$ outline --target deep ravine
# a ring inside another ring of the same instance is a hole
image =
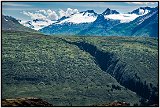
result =
[[[127,64],[119,62],[121,60],[114,54],[109,52],[105,52],[100,50],[95,46],[91,44],[84,42],[86,41],[76,42],[72,42],[65,40],[61,38],[61,40],[69,44],[75,45],[79,47],[78,48],[88,53],[94,57],[94,62],[99,66],[101,70],[108,73],[117,80],[117,82],[126,88],[131,90],[131,91],[135,92],[140,96],[145,99],[147,99],[152,102],[154,103],[155,100],[154,99],[158,97],[151,96],[150,89],[149,91],[148,86],[143,84],[143,82],[139,81],[137,82],[136,80],[132,79],[127,79],[129,80],[123,79],[122,75],[125,74],[125,67]],[[150,97],[154,97],[155,98],[150,98]]]

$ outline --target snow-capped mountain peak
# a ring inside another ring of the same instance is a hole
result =
[[[34,19],[36,20],[28,21],[19,21],[19,23],[27,27],[31,28],[35,30],[38,30],[42,28],[50,25],[51,24],[56,22],[57,21],[45,20]]]
[[[64,16],[57,20],[58,21],[45,20],[41,20],[37,19],[30,21],[21,21],[20,23],[23,25],[31,28],[37,30],[41,29],[52,24],[58,24],[71,23],[76,24],[85,23],[89,23],[94,22],[97,18],[98,14],[93,11],[95,10],[86,10],[88,11],[83,11],[78,13],[72,14],[69,16]]]
[[[98,13],[94,12],[94,10],[88,10],[86,11],[79,12],[84,14],[82,15],[93,16],[97,16],[97,14]]]
[[[131,12],[128,13],[131,14],[135,14],[140,15],[144,15],[148,13],[154,9],[155,8],[147,7],[141,7],[137,9],[136,9]]]
[[[97,19],[97,15],[99,15],[92,10],[86,10],[88,11],[83,11],[79,13],[73,14],[69,17],[68,18],[64,18],[64,20],[63,20],[58,23],[55,24],[71,23],[76,24],[85,23],[89,23],[93,22]]]
[[[120,13],[116,13],[118,12],[114,10],[115,11],[112,11],[108,8],[102,13],[105,17],[107,19],[120,20],[121,23],[127,23],[131,21],[132,21],[140,16],[146,15],[147,14],[156,8],[145,7],[141,7],[137,9],[132,11],[133,12],[129,12],[125,14]]]
[[[137,25],[141,24],[141,22],[142,24],[144,20],[145,22],[145,20],[150,18],[151,17],[156,16],[153,18],[157,17],[158,19],[158,10],[153,10],[153,11],[147,14],[140,17],[136,20]],[[154,20],[153,21],[154,23]]]
[[[115,10],[112,10],[108,8],[101,14],[103,15],[107,15],[114,14],[118,14],[120,13]]]

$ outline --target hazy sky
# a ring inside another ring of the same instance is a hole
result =
[[[82,11],[89,10],[93,10],[98,13],[102,13],[107,8],[113,9],[116,10],[121,13],[126,13],[131,11],[140,7],[144,7],[148,6],[150,7],[154,7],[158,6],[158,2],[2,2],[2,14],[12,16],[18,19],[25,20],[30,20],[34,18],[32,17],[43,17],[44,13],[43,13],[43,14],[39,12],[39,10],[43,10],[43,12],[45,11],[47,14],[45,15],[51,15],[57,17],[60,13],[59,11],[61,10],[62,13],[62,9],[64,14],[64,12],[72,13],[73,10],[74,12],[76,8],[79,12]],[[49,14],[46,12],[50,12]],[[47,11],[48,10],[50,11]]]

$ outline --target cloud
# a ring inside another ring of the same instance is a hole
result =
[[[21,7],[30,7],[32,5],[23,4],[17,3],[13,3],[9,2],[11,3],[7,2],[2,3],[3,6],[8,6]]]
[[[39,13],[26,12],[24,10],[22,13],[25,15],[29,16],[29,18],[30,16],[32,20],[38,19],[41,20],[45,20],[46,18],[47,17]]]
[[[59,15],[59,19],[60,18],[64,16],[68,17],[69,16],[73,14],[79,13],[77,9],[66,8],[68,9],[65,11],[61,9],[58,11]]]
[[[58,16],[56,12],[49,9],[47,10],[40,10],[36,11],[37,13],[45,15],[47,19],[52,20],[58,20]]]
[[[65,11],[61,9],[60,10],[56,12],[51,10],[52,9],[44,10],[38,10],[33,13],[34,12],[28,12],[24,11],[22,12],[23,14],[28,16],[31,17],[32,20],[36,19],[45,20],[57,20],[64,16],[68,17],[69,16],[73,14],[79,13],[78,12],[78,10],[76,9],[67,8],[67,10]]]
[[[64,17],[62,16],[66,16],[66,12],[64,10],[60,9],[59,12],[59,18]]]
[[[75,14],[79,12],[77,11],[79,10],[75,9],[68,8],[66,12],[66,15],[69,16],[73,14]]]
[[[50,11],[49,13],[48,11],[48,14],[47,18],[51,20],[58,20],[59,17],[58,16],[55,11]]]
[[[35,11],[37,12],[45,14],[47,14],[46,10],[37,10],[39,11]]]
[[[128,4],[132,4],[143,5],[146,4],[144,5],[151,4],[155,4],[155,2],[125,2]]]
[[[28,16],[31,17],[32,20],[36,19],[43,20],[58,20],[58,16],[55,11],[53,11],[49,9],[50,10],[39,10],[34,12],[36,13],[30,12],[23,11],[22,14],[23,12],[23,14]]]

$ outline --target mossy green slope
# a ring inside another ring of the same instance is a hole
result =
[[[137,59],[133,60],[132,59],[125,59],[124,54],[128,54],[127,51],[134,51],[132,55],[137,54],[136,51],[138,51],[139,55],[146,54],[146,58],[148,55],[152,55],[153,59],[152,64],[148,64],[142,56],[142,62],[147,63],[141,68],[138,66],[141,70],[137,72],[139,77],[145,71],[144,75],[150,75],[149,71],[151,70],[153,74],[152,76],[153,80],[148,77],[148,81],[155,87],[157,82],[157,63],[157,40],[153,39],[147,38],[151,44],[149,48],[142,38],[132,38],[102,37],[104,38],[96,37],[61,37],[45,36],[41,34],[24,32],[15,32],[3,31],[2,34],[2,98],[32,97],[35,97],[47,100],[48,102],[58,106],[71,106],[69,105],[78,106],[85,106],[106,103],[112,102],[116,100],[119,101],[124,101],[132,104],[139,103],[139,97],[136,93],[129,90],[119,84],[112,74],[108,72],[104,72],[95,61],[94,57],[90,54],[84,50],[80,50],[78,46],[64,42],[62,39],[72,42],[77,42],[84,41],[88,43],[92,43],[94,45],[98,48],[107,52],[113,52],[117,54],[123,61],[128,63],[132,60],[133,64],[129,63],[128,68],[134,69],[133,65],[135,65]],[[150,52],[140,53],[139,52],[145,49]],[[145,82],[147,77],[143,76]],[[134,42],[139,40],[141,42]],[[143,67],[146,65],[150,67]],[[152,65],[156,65],[155,67]]]

